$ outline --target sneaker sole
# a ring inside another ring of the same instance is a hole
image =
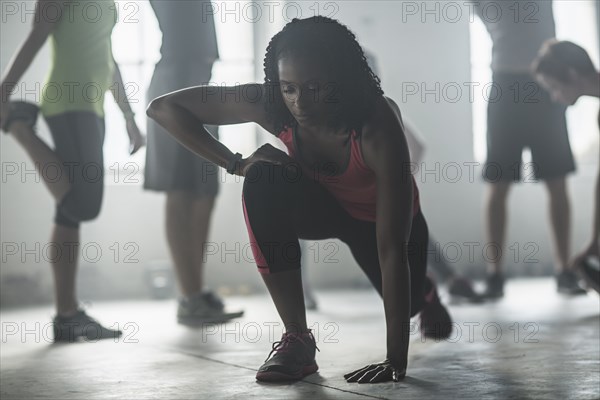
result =
[[[305,377],[318,371],[318,366],[315,361],[314,365],[309,365],[304,367],[296,374],[287,374],[280,372],[257,372],[256,377],[256,381],[267,382],[285,382],[301,380]]]

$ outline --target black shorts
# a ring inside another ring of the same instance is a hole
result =
[[[552,101],[548,93],[538,85],[529,74],[494,73],[493,84],[489,97],[487,124],[487,159],[483,175],[487,182],[521,181],[521,168],[524,172],[523,181],[545,180],[564,176],[576,169],[569,141],[565,115],[566,107]],[[532,156],[531,163],[522,166],[522,150],[529,147]]]

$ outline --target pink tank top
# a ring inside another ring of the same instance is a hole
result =
[[[353,217],[360,220],[376,222],[376,175],[364,162],[360,145],[356,132],[353,129],[352,133],[350,162],[343,173],[333,176],[328,176],[309,169],[302,165],[303,171],[325,187],[339,202],[346,211]],[[287,146],[289,156],[300,162],[296,147],[295,133],[293,127],[288,127],[276,136]],[[418,188],[413,176],[413,216],[417,214],[420,208]]]

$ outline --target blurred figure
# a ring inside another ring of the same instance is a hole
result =
[[[474,7],[489,33],[493,42],[492,57],[493,86],[488,107],[487,143],[488,149],[484,175],[489,184],[486,209],[487,242],[496,245],[500,254],[489,261],[486,296],[490,298],[503,297],[504,279],[501,262],[504,248],[507,214],[506,205],[511,183],[521,181],[522,150],[526,147],[531,151],[532,165],[525,165],[525,172],[533,172],[534,179],[544,181],[549,194],[550,218],[554,241],[557,291],[568,294],[582,294],[586,291],[578,286],[577,277],[568,267],[571,223],[570,214],[570,203],[566,186],[566,175],[576,170],[568,136],[565,115],[565,106],[552,101],[548,93],[537,85],[530,71],[530,65],[543,42],[555,37],[555,27],[551,1],[543,0],[496,1],[483,0],[474,3]]]
[[[56,203],[55,222],[50,240],[54,245],[50,256],[55,285],[56,316],[54,320],[54,341],[72,341],[81,336],[90,339],[117,338],[122,332],[104,328],[79,307],[75,291],[75,286],[80,240],[80,222],[94,220],[100,212],[103,194],[103,146],[105,131],[103,103],[105,91],[114,87],[113,95],[125,117],[127,133],[130,140],[130,155],[144,145],[144,139],[135,123],[134,116],[126,96],[120,72],[112,54],[111,35],[115,22],[115,5],[113,1],[94,2],[96,8],[101,7],[98,20],[89,20],[81,11],[92,0],[83,0],[66,12],[64,3],[52,2],[53,11],[59,10],[58,18],[46,18],[47,1],[37,0],[35,7],[35,15],[30,33],[8,66],[1,83],[0,126],[14,137],[33,160]],[[38,110],[37,105],[24,102],[9,102],[11,93],[49,36],[51,40],[52,61],[50,72],[42,94],[41,111],[50,130],[55,146],[53,150],[36,135],[35,126]],[[48,177],[44,172],[49,164],[59,169],[57,176]],[[95,95],[85,89],[92,87],[99,90]]]
[[[532,66],[537,79],[551,94],[553,99],[568,106],[574,104],[582,96],[600,97],[600,75],[586,51],[581,47],[569,41],[550,40],[545,42]],[[598,259],[600,255],[600,169],[596,182],[594,218],[590,240],[580,253],[573,258],[570,264],[571,268],[576,268],[589,286],[600,293],[600,271],[598,267]],[[598,117],[598,125],[600,130],[600,111]]]
[[[179,322],[186,325],[200,325],[204,323],[225,321],[242,315],[243,311],[227,312],[222,301],[213,291],[203,290],[204,252],[216,196],[219,190],[218,169],[214,164],[193,153],[180,144],[161,127],[148,118],[148,140],[144,188],[166,193],[166,235],[182,294],[178,304],[177,317]],[[210,81],[213,64],[219,57],[213,15],[209,13],[211,1],[181,1],[151,0],[150,3],[156,15],[162,34],[161,58],[155,68],[148,92],[148,101],[170,92],[197,85],[206,84]],[[206,126],[212,136],[218,139],[218,126]]]

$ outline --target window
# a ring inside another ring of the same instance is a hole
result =
[[[133,109],[136,114],[136,120],[141,130],[146,133],[146,94],[156,63],[160,58],[161,33],[155,16],[149,2],[132,2],[118,1],[119,19],[112,35],[113,53],[119,65]],[[237,20],[229,14],[225,19],[216,12],[215,19],[220,58],[214,65],[211,81],[216,85],[232,85],[255,81],[253,34],[253,24],[243,18]],[[145,159],[145,149],[140,150],[135,156],[129,156],[128,151],[129,140],[127,136],[123,116],[109,92],[105,103],[106,117],[105,165],[109,173],[106,180],[107,184],[121,182],[124,175],[137,182],[142,184]],[[253,123],[220,127],[220,140],[233,151],[248,154],[256,147],[256,131]],[[241,6],[250,1],[240,1]],[[116,173],[124,174],[117,179]],[[128,175],[135,171],[135,177]]]

